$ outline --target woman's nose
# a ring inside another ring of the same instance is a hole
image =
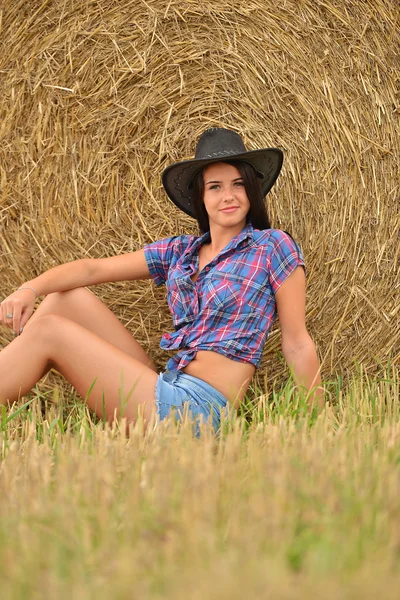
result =
[[[224,190],[223,196],[224,200],[233,200],[234,196],[234,194],[233,189],[229,188],[228,188]]]

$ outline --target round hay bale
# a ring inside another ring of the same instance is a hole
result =
[[[99,258],[132,251],[161,237],[197,231],[196,223],[170,203],[161,185],[161,171],[171,162],[192,157],[198,135],[209,126],[229,127],[241,133],[249,149],[278,145],[285,153],[283,172],[266,200],[273,227],[289,230],[304,250],[308,271],[307,324],[318,351],[325,380],[335,373],[345,374],[358,361],[371,373],[381,361],[400,360],[399,293],[400,220],[399,199],[399,47],[398,4],[395,0],[289,1],[279,4],[266,0],[205,0],[201,3],[184,0],[111,1],[4,0],[1,7],[0,106],[0,177],[0,265],[3,298],[25,281],[58,264],[85,257]],[[95,291],[118,316],[162,368],[169,356],[158,348],[161,334],[172,327],[163,290],[146,281],[99,286]],[[286,377],[287,367],[279,358],[280,336],[277,324],[270,335],[257,381],[263,390],[270,380]],[[12,338],[5,329],[0,330],[0,344]]]

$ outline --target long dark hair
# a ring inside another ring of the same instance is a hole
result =
[[[236,167],[242,176],[247,196],[250,203],[250,208],[246,218],[246,223],[251,222],[252,226],[256,229],[262,230],[271,228],[270,222],[262,193],[261,187],[254,168],[248,163],[243,161],[225,160],[224,162]],[[207,233],[210,229],[208,215],[203,201],[204,189],[203,168],[196,174],[192,184],[194,195],[194,205],[197,219],[201,233]]]

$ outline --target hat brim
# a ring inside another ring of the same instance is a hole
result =
[[[169,197],[176,206],[190,216],[196,218],[194,202],[194,191],[189,187],[197,171],[206,166],[213,163],[230,161],[235,160],[242,160],[249,163],[259,172],[260,184],[263,195],[264,196],[268,193],[274,184],[281,170],[283,161],[283,152],[277,148],[268,148],[252,151],[248,151],[238,154],[226,155],[210,159],[194,159],[173,164],[166,168],[162,175],[162,183]]]

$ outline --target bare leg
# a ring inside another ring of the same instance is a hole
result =
[[[53,314],[65,317],[75,322],[104,339],[157,372],[155,364],[140,345],[114,314],[99,298],[86,288],[78,288],[68,291],[49,294],[41,303],[39,307],[33,314],[26,325],[22,336],[25,336],[25,332],[35,323],[38,318],[46,314]]]
[[[145,418],[145,429],[155,411],[155,388],[157,377],[156,372],[139,361],[80,325],[60,316],[47,314],[39,318],[0,353],[0,403],[13,402],[30,391],[33,387],[50,368],[54,367],[70,382],[95,413],[111,422],[115,416],[125,416],[128,422],[135,422],[140,412]],[[92,389],[89,396],[85,398],[92,385]],[[106,414],[103,416],[103,401]]]

